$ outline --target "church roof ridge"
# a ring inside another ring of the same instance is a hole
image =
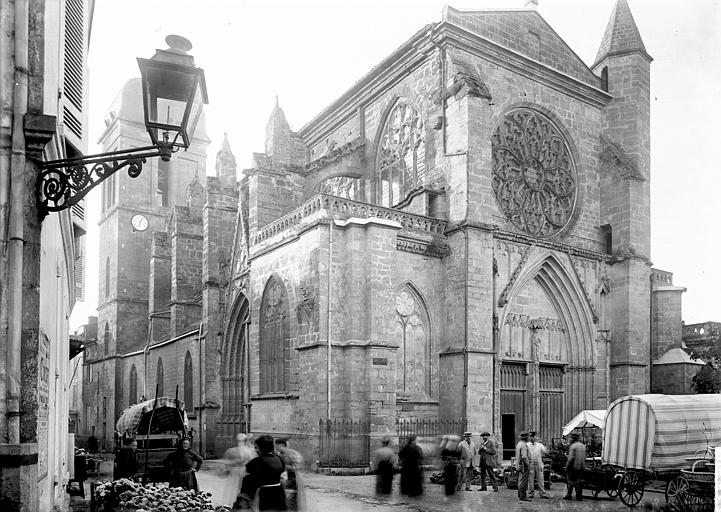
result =
[[[617,0],[612,11],[605,31],[601,41],[597,55],[592,68],[604,59],[611,56],[627,54],[637,52],[646,58],[650,63],[653,59],[647,52],[639,31],[632,14],[629,6],[626,0]]]

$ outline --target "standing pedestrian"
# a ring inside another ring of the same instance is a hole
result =
[[[225,464],[225,474],[228,478],[219,500],[223,504],[228,505],[232,505],[236,499],[240,491],[242,480],[246,472],[245,468],[247,463],[257,455],[248,435],[244,433],[238,433],[236,437],[236,446],[228,449],[223,456],[223,461]]]
[[[498,492],[498,484],[493,470],[495,466],[496,456],[496,450],[495,443],[490,440],[490,432],[484,432],[481,434],[482,442],[478,450],[480,456],[479,467],[480,465],[481,483],[481,487],[479,491],[487,491],[486,478],[486,474],[488,477],[494,492]]]
[[[382,441],[382,445],[374,452],[372,468],[376,476],[376,495],[381,496],[387,496],[391,494],[396,465],[396,455],[390,447],[390,438],[384,437]]]
[[[566,496],[564,496],[563,500],[571,500],[574,488],[576,493],[576,500],[582,501],[582,481],[585,468],[586,451],[586,447],[580,440],[580,436],[575,432],[570,435],[572,442],[569,451],[566,466],[567,488]]]
[[[518,484],[518,498],[522,501],[532,501],[527,496],[527,489],[530,470],[530,456],[527,444],[528,438],[528,432],[524,431],[520,433],[520,440],[516,446],[516,468],[519,477]]]
[[[131,478],[138,473],[138,462],[136,456],[137,446],[137,441],[133,438],[130,437],[123,440],[123,445],[115,459],[114,464],[113,480],[118,480],[122,478]]]
[[[252,504],[257,493],[258,496],[258,511],[287,511],[286,496],[281,484],[281,476],[285,469],[284,461],[274,452],[274,441],[271,435],[262,435],[255,440],[256,449],[259,455],[251,460],[246,465],[246,475],[243,480],[240,494],[233,509],[244,510],[253,510]]]
[[[441,440],[440,446],[442,462],[444,463],[443,472],[445,497],[449,497],[455,493],[458,480],[458,468],[460,457],[460,452],[459,447],[460,441],[460,437],[456,435],[444,435]]]
[[[190,449],[191,443],[189,439],[184,437],[181,440],[176,451],[167,456],[165,460],[165,465],[168,469],[170,474],[169,483],[169,487],[181,487],[187,490],[193,490],[198,491],[198,484],[195,474],[200,468],[203,462],[202,457],[194,451]]]
[[[423,494],[423,481],[422,458],[423,454],[421,449],[417,444],[415,435],[408,436],[408,442],[399,454],[401,465],[401,470],[400,487],[401,493],[410,497],[419,496]]]
[[[459,470],[460,474],[460,478],[457,487],[459,491],[463,489],[467,491],[471,490],[471,482],[473,478],[473,472],[474,468],[473,463],[474,458],[477,452],[476,446],[471,439],[472,433],[470,432],[465,432],[463,441],[459,445],[461,455],[460,460],[460,466]]]
[[[95,435],[95,426],[92,426],[92,430],[90,435],[87,439],[87,450],[90,454],[94,454],[98,453],[99,449],[99,443],[97,438]]]
[[[536,431],[529,431],[529,441],[528,446],[530,458],[530,469],[527,496],[530,498],[534,498],[534,481],[538,482],[540,497],[547,500],[549,497],[545,490],[544,473],[544,466],[542,458],[548,451],[544,445],[536,440]]]
[[[302,512],[306,510],[305,490],[303,478],[301,472],[303,461],[303,457],[298,451],[288,447],[288,442],[287,438],[278,438],[275,442],[277,453],[283,461],[285,465],[287,477],[284,486],[286,494],[287,510]]]

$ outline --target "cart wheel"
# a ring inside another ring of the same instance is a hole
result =
[[[644,492],[644,484],[635,471],[627,471],[624,475],[619,485],[619,497],[624,504],[630,507],[635,507],[642,499]]]
[[[669,481],[667,484],[665,492],[666,502],[671,512],[682,512],[683,508],[683,502],[682,498],[688,488],[688,483],[683,476],[680,475]]]
[[[607,488],[605,491],[608,496],[613,499],[614,499],[619,495],[619,491],[618,487],[610,487],[612,488]]]

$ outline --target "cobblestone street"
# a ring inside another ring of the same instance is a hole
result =
[[[448,500],[443,496],[443,487],[426,481],[424,497],[417,499],[412,499],[399,495],[397,479],[393,495],[388,500],[380,500],[374,496],[374,476],[331,476],[312,473],[306,473],[307,499],[310,512],[352,512],[371,511],[378,512],[412,510],[427,512],[443,512],[512,511],[622,511],[628,509],[618,499],[612,500],[601,494],[596,500],[587,493],[583,502],[574,501],[570,502],[562,499],[565,489],[564,484],[556,483],[551,488],[551,499],[543,500],[537,496],[532,502],[520,502],[517,498],[516,491],[502,487],[498,493],[472,491],[459,493]],[[199,483],[202,489],[218,496],[223,487],[225,480],[213,472],[201,470],[198,476]],[[647,493],[638,509],[643,510],[646,504],[659,506],[664,503],[663,495]],[[431,475],[427,471],[426,478]]]

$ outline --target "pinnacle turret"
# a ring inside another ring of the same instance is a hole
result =
[[[215,162],[216,175],[220,180],[229,185],[234,185],[237,178],[236,173],[237,166],[235,157],[231,149],[226,132],[224,136],[220,150],[216,153],[216,164]]]
[[[607,57],[635,53],[639,53],[643,56],[650,62],[652,58],[646,51],[645,46],[628,5],[627,0],[617,0],[611,15],[599,48],[593,67],[594,67]]]

